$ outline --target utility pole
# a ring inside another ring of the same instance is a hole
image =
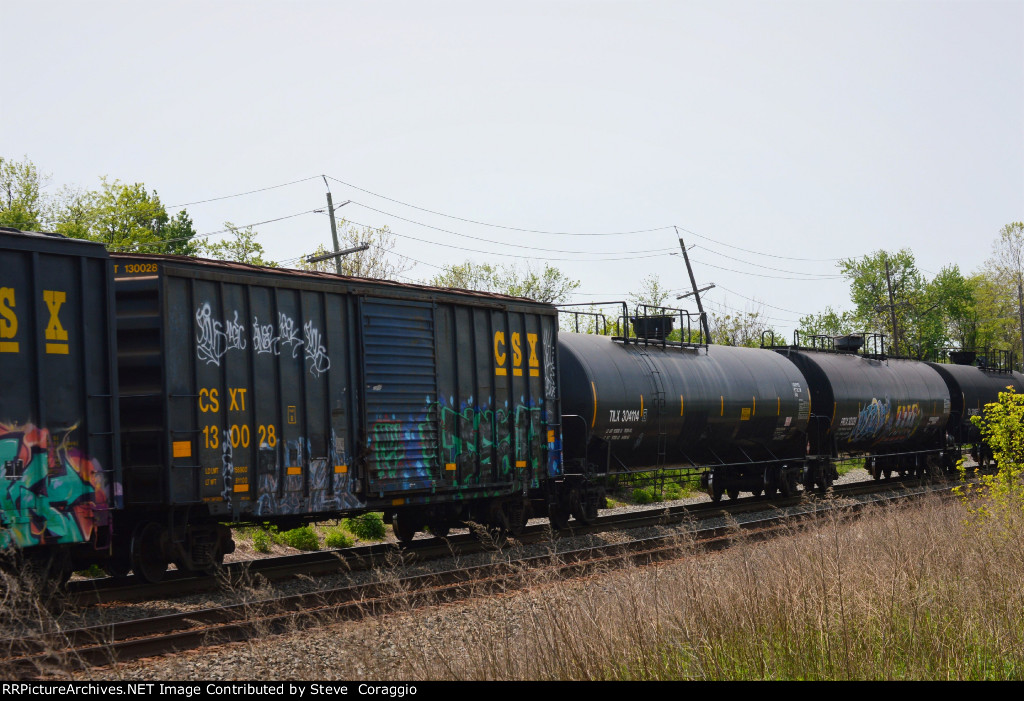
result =
[[[702,305],[699,292],[688,256],[686,248],[683,240],[678,233],[678,227],[674,227],[678,238],[693,290],[693,294],[695,298],[704,334],[705,344],[710,344],[711,336],[708,321]]]
[[[329,215],[332,233],[333,251],[339,251],[339,244],[332,196],[325,175],[324,178],[325,184],[327,187],[327,199]],[[335,266],[337,274],[341,275],[341,256],[335,258]]]
[[[890,273],[890,265],[888,260],[885,261],[886,277],[889,300],[889,306],[891,317],[893,332],[893,346],[892,355],[898,355],[898,346],[899,340],[896,317],[895,311],[896,305],[895,305]],[[1024,314],[1021,318],[1024,319]]]

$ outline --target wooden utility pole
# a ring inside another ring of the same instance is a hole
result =
[[[699,292],[692,269],[689,261],[687,251],[683,239],[679,236],[679,241],[693,290],[704,334],[705,344],[710,344],[711,340],[711,336],[708,321],[702,305]],[[676,232],[678,238],[678,228],[674,227]]]
[[[334,209],[331,192],[328,190],[327,195],[328,209],[332,233],[333,247],[333,251],[337,252],[339,249],[339,244]],[[341,273],[341,257],[335,257],[335,263],[336,273],[340,275]]]

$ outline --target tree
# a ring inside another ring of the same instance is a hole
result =
[[[664,307],[670,296],[670,291],[662,285],[659,275],[650,274],[642,280],[640,290],[628,294],[628,300],[632,308],[631,311],[638,308],[642,305],[646,305],[650,307]],[[649,310],[652,314],[654,310]]]
[[[224,227],[229,230],[230,238],[215,242],[203,241],[197,244],[197,255],[218,260],[232,261],[268,267],[277,267],[277,263],[264,258],[264,248],[256,241],[257,233],[249,226],[242,229],[229,222],[225,222]]]
[[[358,228],[341,219],[338,225],[339,251],[367,244],[369,249],[345,255],[341,259],[340,274],[357,277],[395,280],[412,267],[412,263],[407,259],[393,252],[397,245],[396,237],[387,226],[379,228],[366,227]],[[321,245],[314,252],[300,259],[297,267],[307,270],[316,270],[324,272],[336,272],[334,258],[327,259],[313,263],[307,263],[306,258],[325,254],[333,250]]]
[[[1021,290],[1024,286],[1024,221],[1007,223],[1000,231],[999,236],[993,244],[993,254],[987,263],[1004,289],[1004,295],[1012,300],[1016,296],[1016,310],[1019,323],[1019,338],[1015,339],[1011,347],[1024,351],[1024,303]],[[1018,358],[1024,357],[1018,353]]]
[[[858,259],[843,259],[839,264],[842,273],[850,282],[852,300],[855,306],[856,319],[868,329],[885,334],[889,339],[891,352],[924,358],[942,346],[941,313],[936,311],[935,302],[929,298],[926,281],[918,269],[912,252],[908,249],[902,249],[894,254],[881,250]],[[893,317],[896,321],[896,329],[893,328]]]
[[[7,226],[25,230],[40,230],[42,226],[45,202],[41,192],[48,177],[41,175],[35,165],[26,158],[22,161],[14,161],[0,157],[0,226]]]
[[[710,313],[709,320],[712,343],[721,345],[755,347],[761,347],[762,337],[766,334],[770,334],[775,338],[777,343],[784,337],[772,328],[761,308],[734,314],[726,313],[722,314]]]
[[[566,302],[581,283],[568,277],[558,269],[545,263],[543,269],[538,272],[527,264],[524,269],[514,265],[492,265],[487,263],[479,264],[468,261],[461,264],[450,264],[426,283],[434,286],[477,290],[527,298],[546,303],[557,304]]]
[[[858,330],[857,323],[854,313],[845,310],[837,311],[828,305],[822,313],[812,314],[799,318],[799,332],[802,337],[813,336],[839,336],[849,334]]]

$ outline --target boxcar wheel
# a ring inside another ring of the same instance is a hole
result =
[[[558,504],[550,504],[548,517],[552,529],[556,531],[567,529],[570,516],[568,511]]]
[[[727,491],[730,500],[734,501],[738,499],[740,491],[738,488],[729,488]]]
[[[133,572],[146,582],[155,583],[162,581],[167,569],[168,559],[164,553],[162,540],[163,530],[161,526],[153,522],[138,525],[133,535],[130,546]]]
[[[397,513],[392,516],[392,525],[395,536],[403,545],[411,543],[420,528],[411,515]]]
[[[443,538],[447,537],[450,531],[451,525],[448,521],[432,521],[427,523],[427,527],[432,535],[436,537]]]

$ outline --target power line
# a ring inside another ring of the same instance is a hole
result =
[[[650,258],[658,257],[663,254],[619,256],[611,258],[596,258],[592,259],[580,258],[554,258],[547,256],[531,256],[476,249],[433,241],[420,238],[388,229],[388,232],[401,238],[408,239],[435,246],[439,246],[468,252],[522,259],[552,261],[593,262],[606,262]],[[349,223],[379,231],[382,227],[377,227],[347,219]]]
[[[414,224],[445,233],[483,242],[532,250],[561,253],[591,255],[618,255],[648,253],[667,252],[675,249],[669,248],[650,249],[635,251],[613,251],[603,252],[551,249],[504,242],[498,241],[461,233],[402,217],[398,215],[371,207],[363,203],[352,200],[351,203],[381,214],[395,218],[408,223]]]
[[[727,255],[700,245],[695,245],[687,249],[703,249],[715,255],[745,264],[758,267],[764,269],[796,275],[821,275],[816,273],[806,273],[799,271],[795,271],[775,268],[773,267],[755,263]]]
[[[140,247],[162,246],[171,243],[209,237],[215,235],[232,232],[232,228],[226,228],[221,230],[190,236],[177,237],[169,239],[163,239],[156,241],[137,243],[133,249],[126,249],[126,251],[133,250]],[[237,229],[247,228],[280,221],[316,212],[321,210],[314,209],[258,222],[233,227]]]
[[[716,244],[757,255],[788,260],[815,262],[838,262],[847,258],[805,258],[786,256],[761,252],[725,243],[679,226],[678,228],[687,233]],[[864,256],[852,256],[851,259],[859,258]]]
[[[823,275],[803,277],[790,277],[762,274],[728,268],[701,261],[695,259],[691,259],[692,262],[699,263],[714,268],[726,271],[740,274],[773,279],[780,279],[818,282],[818,281],[841,278],[843,276],[837,275]]]
[[[314,175],[303,179],[239,193],[190,202],[182,204],[170,205],[167,208],[174,209],[182,208],[193,205],[234,198],[284,187],[323,177],[319,175]]]
[[[672,225],[632,231],[595,233],[577,232],[561,232],[529,229],[495,224],[480,221],[448,214],[418,206],[364,189],[341,180],[332,176],[328,175],[326,177],[338,183],[367,194],[398,204],[435,215],[483,226],[527,233],[570,236],[613,236],[626,235],[672,229]]]

